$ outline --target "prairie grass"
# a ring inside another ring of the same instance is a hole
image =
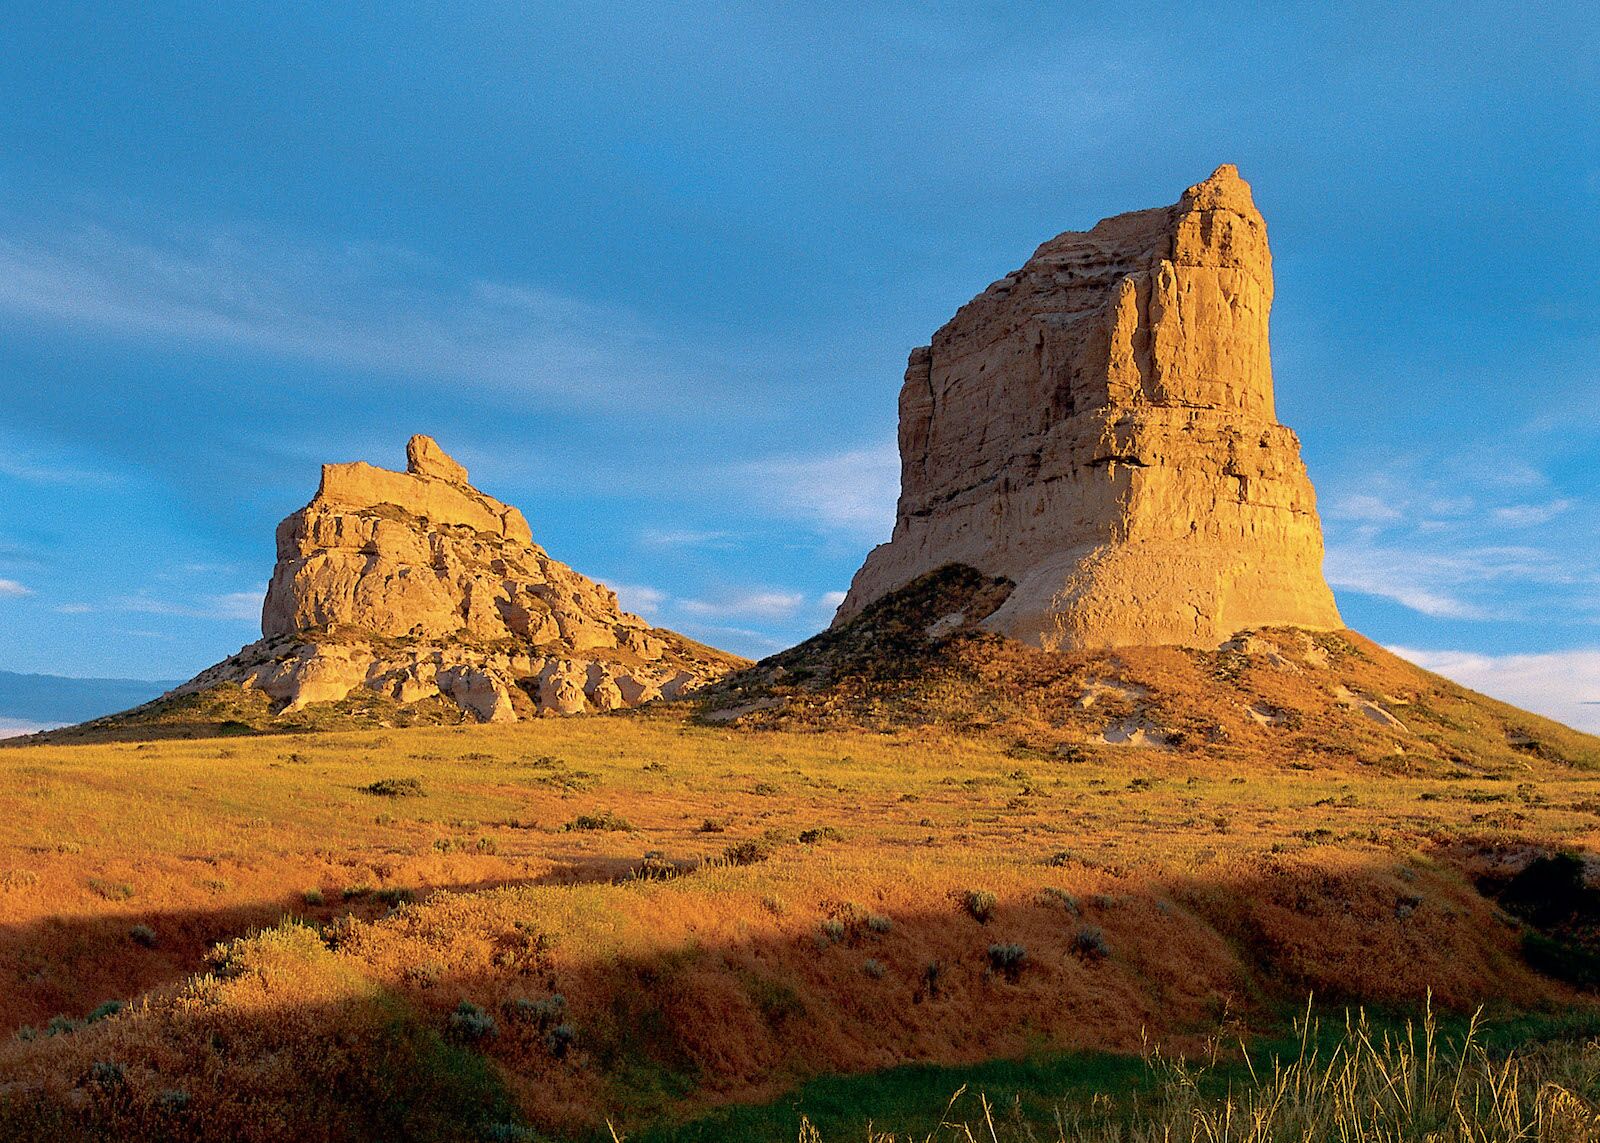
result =
[[[703,1122],[639,1132],[630,1143],[697,1143],[702,1140],[898,1143],[1320,1143],[1331,1140],[1371,1143],[1587,1143],[1600,1137],[1600,1044],[1593,1023],[1547,1036],[1486,1029],[1480,1014],[1444,1022],[1426,1004],[1417,1020],[1373,1020],[1361,1009],[1326,1022],[1308,1007],[1289,1037],[1271,1044],[1230,1050],[1216,1039],[1195,1059],[1148,1051],[1137,1065],[1089,1056],[1034,1065],[985,1065],[939,1102],[928,1102],[930,1085],[962,1075],[962,1068],[935,1074],[897,1074],[812,1085],[787,1107],[735,1109]],[[1029,1086],[1039,1081],[1053,1087],[1054,1095]],[[915,1128],[889,1126],[897,1120],[917,1121]]]
[[[756,729],[698,724],[676,709],[616,717],[234,738],[0,748],[0,1032],[40,1031],[0,1044],[0,1090],[16,1115],[85,1115],[114,1137],[180,1117],[247,1140],[387,1130],[390,1137],[447,1138],[417,1107],[377,1107],[401,1062],[424,1060],[440,1107],[499,1107],[493,1124],[466,1115],[464,1133],[531,1123],[547,1134],[639,1125],[782,1096],[810,1076],[877,1072],[907,1061],[954,1064],[1058,1050],[1193,1055],[1227,1012],[1259,1032],[1306,991],[1375,1005],[1416,1006],[1429,988],[1446,1011],[1586,1005],[1583,996],[1532,966],[1588,970],[1483,893],[1543,852],[1593,852],[1600,837],[1600,773],[1587,766],[1591,742],[1534,726],[1551,753],[1511,750],[1500,710],[1417,687],[1406,692],[1497,747],[1481,761],[1440,762],[1449,741],[1419,714],[1415,766],[1363,725],[1346,753],[1318,749],[1314,711],[1278,739],[1249,719],[1248,735],[1192,749],[1125,748],[1080,741],[1067,752],[943,726]],[[375,797],[361,791],[381,775],[418,775],[426,797]],[[1260,682],[1275,710],[1294,707],[1306,677]],[[115,1101],[89,1082],[97,1062],[122,1068]],[[1183,687],[1193,664],[1181,657],[1156,663]],[[333,1106],[307,1094],[312,1083],[353,1095]],[[109,1001],[126,1002],[112,1017],[83,1022]],[[135,924],[160,936],[148,945],[128,939]],[[527,1018],[556,994],[563,1010]]]

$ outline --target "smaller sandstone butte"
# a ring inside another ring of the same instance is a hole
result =
[[[1276,421],[1268,337],[1273,281],[1265,224],[1235,167],[1222,166],[1173,205],[1106,218],[1088,232],[1066,232],[1043,244],[1025,264],[961,308],[928,345],[912,351],[900,399],[901,491],[892,539],[871,553],[836,615],[835,627],[919,576],[953,563],[1013,581],[1015,589],[984,627],[1051,651],[1141,645],[1217,646],[1241,629],[1269,626],[1336,629],[1343,626],[1322,573],[1323,546],[1314,496],[1293,432]]]
[[[171,700],[231,684],[267,696],[277,714],[364,694],[404,709],[443,699],[481,721],[501,722],[544,713],[568,714],[611,710],[682,695],[744,663],[621,610],[614,592],[553,559],[535,543],[523,513],[471,487],[467,471],[428,436],[409,441],[404,474],[361,463],[323,465],[319,489],[310,503],[284,520],[277,529],[277,561],[263,607],[263,638],[170,693]]]

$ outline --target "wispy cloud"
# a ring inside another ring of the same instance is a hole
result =
[[[1592,574],[1575,568],[1555,553],[1524,546],[1470,547],[1455,550],[1412,542],[1329,544],[1324,570],[1332,586],[1392,600],[1421,613],[1438,618],[1477,619],[1514,616],[1521,604],[1500,600],[1494,589],[1512,584],[1570,587],[1593,581]],[[1494,595],[1494,602],[1473,602],[1470,595]]]
[[[1538,526],[1549,522],[1572,507],[1574,502],[1569,499],[1557,499],[1544,504],[1516,504],[1496,508],[1491,511],[1492,518],[1498,523],[1513,527],[1523,527]]]
[[[1529,654],[1490,655],[1461,650],[1427,650],[1391,646],[1393,653],[1481,692],[1589,732],[1600,733],[1600,648]]]
[[[725,619],[736,618],[776,621],[793,618],[806,603],[807,597],[804,593],[772,590],[758,590],[733,594],[714,600],[685,599],[677,601],[677,606],[682,612],[696,617]]]
[[[1535,619],[1588,623],[1600,618],[1594,595],[1600,576],[1589,553],[1600,534],[1599,506],[1568,496],[1529,497],[1529,491],[1550,484],[1535,470],[1518,462],[1476,464],[1460,458],[1441,465],[1410,457],[1378,471],[1362,473],[1359,488],[1341,488],[1336,477],[1326,498],[1327,579],[1337,589],[1391,600],[1421,614],[1442,620]],[[1562,528],[1546,527],[1560,517]]]
[[[668,598],[668,594],[660,589],[646,585],[632,584],[605,581],[607,586],[617,593],[620,605],[624,610],[648,617],[656,615]]]
[[[189,600],[177,601],[140,595],[119,597],[96,603],[75,602],[57,606],[55,610],[62,614],[84,614],[101,612],[156,615],[220,620],[234,622],[259,621],[265,593],[265,586],[256,590],[198,595]]]
[[[753,658],[788,648],[795,640],[775,636],[769,632],[743,627],[689,622],[678,625],[683,633],[711,645]]]
[[[669,529],[647,529],[639,534],[639,544],[652,548],[697,548],[722,549],[734,546],[734,536],[731,532],[718,530]]]
[[[593,399],[626,394],[631,402],[664,392],[661,337],[634,315],[530,285],[475,279],[398,248],[356,244],[321,244],[295,236],[241,228],[174,227],[144,236],[85,220],[29,227],[0,218],[0,312],[190,351],[238,350],[413,376],[438,377]]]
[[[810,456],[780,456],[742,464],[734,475],[750,484],[752,495],[765,509],[824,528],[870,538],[886,539],[893,525],[899,486],[899,460],[897,447],[890,441],[881,445]]]
[[[33,594],[30,589],[18,581],[11,579],[0,579],[0,597],[19,597]]]
[[[1403,514],[1399,508],[1381,497],[1368,494],[1351,494],[1337,498],[1331,502],[1325,514],[1334,519],[1389,523],[1403,519]]]
[[[52,462],[35,454],[19,451],[13,447],[8,435],[7,446],[0,454],[0,477],[34,485],[89,486],[109,486],[121,483],[121,478],[109,473],[84,468],[65,463]]]

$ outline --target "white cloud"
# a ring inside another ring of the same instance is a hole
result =
[[[1403,513],[1392,504],[1380,497],[1368,494],[1352,494],[1340,497],[1331,503],[1327,513],[1331,518],[1364,521],[1394,522],[1403,519]]]
[[[24,231],[8,219],[11,233],[0,238],[0,309],[22,318],[86,328],[173,347],[237,350],[431,378],[443,377],[594,400],[605,395],[637,402],[650,392],[667,393],[659,337],[631,314],[525,285],[470,279],[402,249],[360,244],[321,245],[288,235],[241,228],[171,228],[144,237],[82,220]]]
[[[780,456],[739,465],[731,477],[750,483],[753,497],[771,511],[829,529],[872,538],[886,539],[893,525],[899,488],[899,459],[896,445],[887,444],[817,456]]]
[[[1515,527],[1527,527],[1545,524],[1572,507],[1573,503],[1570,499],[1558,499],[1545,504],[1520,504],[1503,506],[1492,510],[1491,515],[1496,522]]]
[[[803,593],[774,590],[757,590],[728,596],[712,601],[685,599],[677,601],[676,607],[684,613],[702,618],[732,618],[761,619],[773,621],[792,618],[805,605],[806,597]]]
[[[717,530],[670,529],[648,529],[640,533],[639,541],[643,546],[655,548],[727,548],[732,546],[733,533]]]
[[[58,606],[54,609],[60,614],[83,614],[99,612],[146,614],[232,621],[259,621],[266,590],[264,585],[256,590],[215,594],[202,594],[187,602],[183,602],[140,596],[119,597],[99,604],[75,603]]]
[[[619,598],[619,602],[624,610],[645,616],[654,616],[669,598],[667,593],[657,588],[645,585],[606,582],[606,585],[616,592]]]
[[[1326,578],[1332,587],[1392,600],[1410,609],[1435,618],[1471,619],[1484,617],[1477,608],[1446,593],[1424,573],[1392,551],[1331,546],[1327,548],[1324,569]]]
[[[0,597],[19,597],[32,594],[31,590],[18,581],[10,579],[0,579]]]
[[[1395,646],[1389,648],[1397,655],[1473,689],[1589,732],[1600,733],[1600,648],[1545,653],[1494,655],[1455,650],[1425,650]]]
[[[768,633],[743,627],[686,623],[681,626],[682,632],[709,645],[749,657],[757,658],[792,646],[792,641],[773,637]]]
[[[829,610],[836,610],[845,600],[847,593],[843,591],[831,591],[823,594],[819,601],[820,606]]]

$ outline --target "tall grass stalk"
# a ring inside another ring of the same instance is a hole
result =
[[[980,1093],[973,1109],[965,1088],[954,1094],[936,1132],[920,1137],[866,1128],[866,1143],[1519,1143],[1571,1143],[1600,1140],[1600,1041],[1537,1045],[1498,1055],[1484,1045],[1477,1016],[1460,1037],[1441,1037],[1430,1005],[1421,1018],[1398,1031],[1375,1031],[1364,1011],[1346,1016],[1343,1031],[1330,1043],[1310,1014],[1295,1023],[1299,1049],[1293,1056],[1254,1061],[1245,1053],[1245,1079],[1228,1080],[1216,1053],[1199,1065],[1153,1052],[1148,1056],[1152,1084],[1142,1096],[1100,1093],[1085,1105],[1057,1107],[1053,1128],[1044,1132],[1017,1109],[1007,1115]],[[799,1143],[833,1143],[802,1119]]]

